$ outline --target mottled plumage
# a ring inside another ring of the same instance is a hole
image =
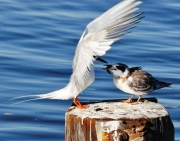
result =
[[[139,96],[139,98],[137,102],[138,103],[141,97],[157,89],[164,88],[164,87],[168,87],[173,83],[168,83],[160,81],[154,78],[153,77],[152,75],[146,72],[141,70],[141,67],[136,67],[130,68],[126,65],[121,63],[116,63],[118,64],[110,65],[105,65],[108,67],[104,68],[109,72],[107,73],[112,72],[114,76],[113,80],[116,87],[123,91],[127,93],[132,94],[132,96],[131,98],[123,102],[131,102],[131,101],[135,94]]]
[[[135,71],[131,73],[129,77],[132,77],[133,81],[132,79],[131,83],[129,83],[129,87],[133,89],[134,91],[139,92],[143,92],[141,91],[148,93],[146,92],[150,92],[156,89],[155,82],[154,84],[154,79],[151,74],[148,73],[144,71],[139,70],[135,70]]]

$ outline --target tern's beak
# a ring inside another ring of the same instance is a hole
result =
[[[115,70],[115,68],[111,65],[107,65],[109,64],[105,65],[103,65],[107,67],[102,69],[104,69],[110,74],[111,74],[111,70]]]
[[[106,63],[108,62],[96,56],[92,56],[96,59],[94,60],[101,62]]]

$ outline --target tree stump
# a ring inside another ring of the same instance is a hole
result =
[[[89,108],[85,109],[80,109],[74,106],[73,106],[67,110],[66,114],[65,137],[65,141],[174,141],[174,128],[172,122],[168,113],[164,106],[160,105],[160,104],[148,101],[143,102],[138,103],[140,104],[135,105],[119,102],[104,102],[100,103],[88,104]]]

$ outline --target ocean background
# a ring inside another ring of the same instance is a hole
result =
[[[23,95],[47,93],[64,87],[68,83],[72,70],[72,62],[76,46],[87,24],[113,6],[122,0],[101,1],[89,0],[67,0],[50,0],[52,1],[43,0],[39,1],[35,0],[0,0],[0,95],[0,141],[64,141],[65,112],[71,105],[73,100],[40,100],[17,104],[13,104],[20,100],[11,100],[12,98]],[[106,60],[110,63],[125,63],[131,67],[136,66],[142,66],[143,70],[147,71],[160,80],[174,83],[171,88],[167,88],[155,91],[143,98],[156,97],[159,103],[163,104],[167,109],[170,115],[175,128],[175,141],[180,141],[180,47],[180,0],[146,0],[140,7],[140,12],[145,12],[144,17],[137,26],[130,34],[123,36],[123,39],[113,44],[111,49],[102,58]],[[112,76],[105,71],[102,63],[95,62],[95,68],[96,78],[95,82],[79,95],[80,101],[93,100],[102,100],[128,98],[131,96],[118,90],[114,85],[112,80]]]

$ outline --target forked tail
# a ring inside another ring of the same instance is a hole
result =
[[[67,100],[73,98],[74,98],[73,92],[70,91],[71,85],[68,85],[62,89],[58,90],[45,94],[32,95],[22,96],[16,97],[11,99],[11,100],[22,99],[26,98],[27,99],[14,103],[15,104],[23,103],[25,102],[37,100],[42,99],[52,99]]]
[[[22,101],[16,102],[11,105],[13,105],[22,103],[30,101],[36,101],[34,100],[45,99],[38,96],[40,95],[28,95],[26,96],[21,96],[10,99],[11,100],[22,99],[20,100]],[[24,99],[25,97],[25,100],[22,100],[23,98]]]

